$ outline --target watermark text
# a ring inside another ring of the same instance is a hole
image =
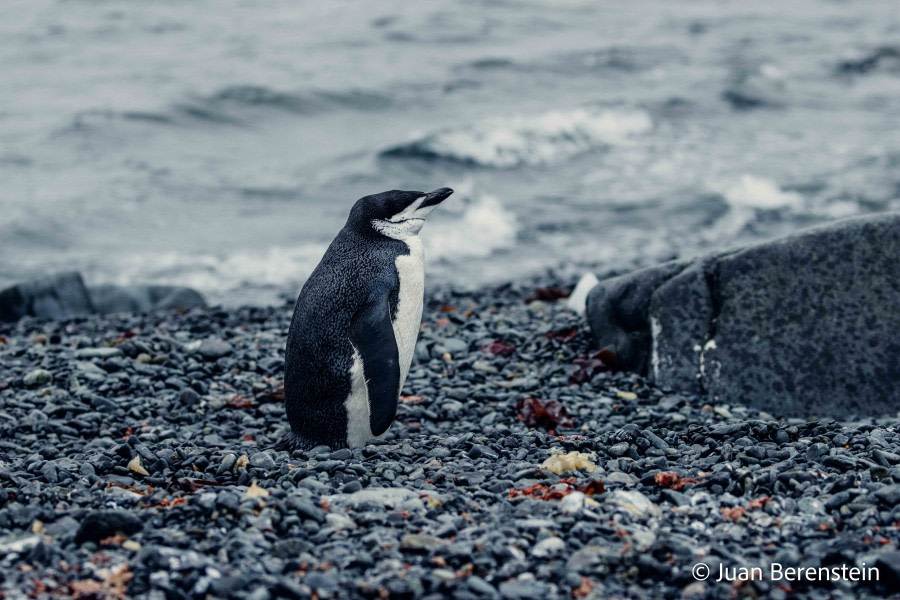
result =
[[[691,570],[694,578],[700,581],[729,582],[760,581],[765,579],[774,582],[811,582],[834,581],[861,582],[880,581],[880,574],[877,567],[870,567],[863,563],[858,566],[854,566],[843,564],[819,567],[801,567],[787,566],[773,561],[768,567],[728,567],[720,563],[715,571],[708,564],[700,562],[694,565]]]

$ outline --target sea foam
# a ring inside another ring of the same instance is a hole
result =
[[[215,298],[222,294],[227,294],[246,286],[280,288],[292,281],[304,281],[319,262],[327,245],[310,243],[293,246],[274,246],[257,249],[252,248],[236,250],[228,253],[209,253],[189,254],[174,252],[138,254],[125,257],[116,265],[105,264],[103,272],[96,274],[96,280],[108,280],[112,272],[114,284],[130,284],[135,282],[160,283],[190,286]]]
[[[519,226],[518,219],[494,196],[486,194],[475,197],[466,204],[461,213],[448,220],[440,220],[427,224],[421,235],[428,260],[452,260],[458,258],[480,258],[485,257],[500,249],[511,247],[515,244]]]
[[[783,191],[774,181],[749,174],[743,174],[736,180],[723,185],[715,185],[731,207],[736,208],[752,208],[768,210],[798,208],[803,203],[803,197],[799,193]]]
[[[190,286],[202,292],[215,302],[234,298],[252,304],[273,302],[278,291],[286,290],[286,286],[305,281],[319,262],[327,248],[327,243],[310,242],[293,245],[276,245],[265,247],[233,249],[227,252],[190,254],[181,252],[139,253],[108,260],[87,270],[88,280],[120,284],[153,283]],[[428,223],[421,235],[429,262],[451,262],[460,258],[483,258],[500,249],[511,247],[516,243],[519,224],[515,216],[494,195],[463,195],[463,202],[451,207],[444,219]],[[241,290],[265,290],[272,291],[255,300]]]
[[[654,124],[648,114],[638,110],[600,110],[580,108],[568,111],[553,111],[531,116],[498,117],[485,120],[472,126],[434,133],[383,152],[384,156],[439,159],[496,168],[511,168],[524,165],[540,165],[558,162],[601,146],[625,143],[631,138],[649,131]]]

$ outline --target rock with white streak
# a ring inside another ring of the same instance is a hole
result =
[[[896,392],[900,383],[900,262],[900,212],[843,220],[778,239],[694,260],[672,262],[600,282],[588,294],[587,313],[595,345],[615,353],[622,368],[646,375],[660,387],[707,395],[718,404],[748,404],[777,416],[816,416],[894,415],[900,408]]]

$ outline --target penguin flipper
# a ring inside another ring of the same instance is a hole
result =
[[[399,354],[390,314],[389,294],[385,293],[373,296],[358,310],[351,321],[349,334],[350,340],[362,358],[370,409],[370,427],[373,435],[378,436],[385,432],[393,421],[396,414],[400,391],[399,386],[400,375]]]

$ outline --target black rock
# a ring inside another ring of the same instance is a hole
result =
[[[218,493],[216,499],[216,507],[224,510],[235,511],[240,507],[240,496],[234,492],[225,490]]]
[[[14,322],[25,316],[53,319],[60,319],[93,313],[95,308],[80,274],[76,272],[68,272],[39,278],[18,284],[0,291],[0,322]]]
[[[487,446],[479,444],[475,444],[469,451],[469,456],[474,459],[484,457],[490,459],[494,459],[498,458],[498,454],[491,448]]]
[[[892,508],[900,506],[900,484],[893,484],[883,487],[875,492],[874,491],[874,496],[887,507]]]
[[[182,405],[186,407],[193,407],[198,405],[202,400],[201,396],[194,390],[190,388],[187,388],[182,391],[179,396],[179,399]]]
[[[49,483],[54,484],[58,482],[59,480],[58,472],[56,467],[53,463],[49,462],[43,465],[41,469],[41,473],[44,479]]]
[[[336,451],[331,454],[330,457],[331,460],[340,461],[346,461],[352,457],[352,450],[345,448]]]
[[[352,493],[358,491],[362,489],[362,484],[358,480],[354,480],[345,484],[341,489],[342,493]]]
[[[600,282],[590,292],[587,299],[587,312],[595,347],[602,349],[612,349],[623,369],[643,373],[647,372],[652,340],[648,317],[649,307],[653,293],[666,281],[681,272],[688,264],[682,261],[664,264]]]
[[[653,432],[645,429],[642,433],[643,437],[647,439],[655,448],[662,450],[668,449],[669,445],[661,438]]]
[[[184,310],[205,306],[205,301],[199,293],[191,288],[176,286],[127,286],[105,285],[86,287],[80,274],[76,272],[66,272],[47,276],[20,283],[0,291],[0,322],[14,322],[26,316],[58,320],[88,314],[106,314],[124,312],[147,312],[157,310]]]
[[[663,489],[660,494],[662,499],[667,501],[676,506],[686,506],[690,504],[690,497],[682,492],[670,489]]]
[[[267,452],[260,452],[250,456],[250,466],[263,469],[272,469],[276,464],[271,454]]]
[[[89,293],[96,311],[101,314],[106,314],[126,312],[148,312],[156,310],[184,310],[206,306],[205,300],[199,292],[187,287],[178,286],[142,285],[119,286],[113,285],[99,285],[89,287]]]
[[[143,526],[143,521],[133,513],[121,510],[109,510],[107,511],[98,511],[89,513],[82,519],[74,540],[77,545],[87,542],[96,542],[119,533],[130,535],[140,531]]]
[[[100,412],[107,413],[115,412],[118,408],[118,406],[114,401],[102,396],[96,395],[91,397],[91,406],[96,410]]]
[[[307,498],[293,496],[288,499],[286,504],[287,508],[299,516],[316,521],[318,523],[324,523],[325,519],[325,514],[323,510]]]
[[[894,550],[880,553],[874,565],[879,569],[880,582],[882,580],[889,589],[900,590],[900,550]]]
[[[645,374],[662,387],[707,394],[722,402],[748,404],[778,415],[800,416],[823,413],[838,416],[893,414],[897,411],[895,390],[900,386],[900,342],[895,334],[900,328],[900,217],[894,213],[845,220],[739,250],[706,257],[691,263],[669,263],[599,283],[588,296],[587,313],[596,347],[612,349],[624,367]]]

